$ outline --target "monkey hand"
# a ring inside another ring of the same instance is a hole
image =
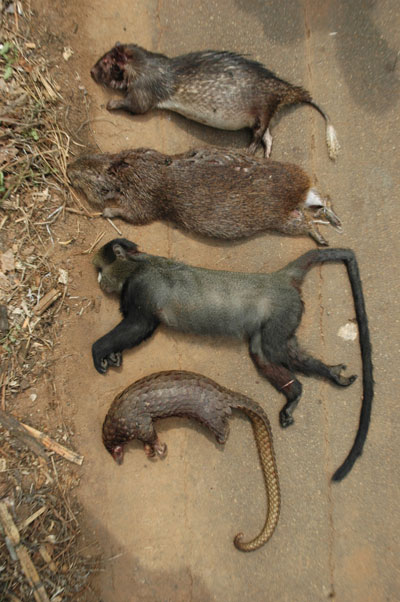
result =
[[[99,340],[93,344],[92,349],[92,354],[94,365],[97,371],[101,374],[105,374],[107,371],[109,366],[118,367],[122,364],[122,352],[112,352],[110,353],[104,350],[103,346],[99,344]]]

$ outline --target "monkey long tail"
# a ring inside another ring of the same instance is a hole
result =
[[[362,454],[364,444],[367,436],[370,420],[374,390],[373,371],[369,330],[362,285],[355,253],[349,249],[320,249],[308,252],[289,265],[294,271],[292,276],[301,283],[308,270],[314,265],[319,263],[343,261],[346,266],[352,290],[359,332],[359,341],[362,359],[363,383],[363,397],[357,434],[351,450],[343,463],[335,472],[332,478],[333,481],[340,481],[349,473],[358,457]]]
[[[247,552],[258,549],[270,539],[275,529],[278,522],[280,510],[280,492],[279,481],[274,452],[271,428],[267,416],[255,402],[251,402],[255,407],[255,412],[248,408],[249,404],[246,399],[245,405],[240,403],[230,406],[240,409],[248,415],[251,421],[256,442],[266,488],[268,508],[265,523],[261,533],[249,542],[242,542],[243,533],[238,533],[234,539],[234,544],[237,549]]]

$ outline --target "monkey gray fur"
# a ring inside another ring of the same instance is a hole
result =
[[[329,244],[317,229],[317,223],[329,223],[341,231],[341,221],[312,187],[309,176],[298,166],[250,156],[244,152],[212,148],[198,149],[175,155],[166,155],[150,149],[141,148],[113,154],[83,155],[68,166],[68,175],[74,187],[84,192],[91,205],[102,210],[105,217],[121,217],[136,225],[149,223],[158,219],[167,220],[190,232],[219,239],[235,240],[251,236],[264,231],[275,231],[289,235],[309,235],[322,245]]]
[[[253,154],[261,144],[267,157],[271,154],[272,143],[269,124],[275,112],[283,106],[306,103],[316,108],[326,121],[326,139],[330,158],[335,159],[340,149],[336,134],[327,114],[314,102],[306,90],[282,80],[260,63],[231,52],[209,50],[191,53],[172,58],[148,51],[134,44],[117,44],[99,59],[91,70],[91,75],[95,81],[123,94],[125,98],[108,101],[107,109],[112,110],[121,109],[136,114],[142,114],[154,108],[173,110],[188,118],[206,125],[225,130],[252,129],[253,139],[249,149]]]
[[[354,382],[355,376],[346,377],[341,374],[345,365],[328,366],[299,347],[295,334],[303,313],[301,286],[305,276],[312,266],[328,262],[345,262],[352,289],[358,327],[363,369],[363,398],[358,431],[353,447],[341,467],[334,473],[333,480],[340,480],[350,471],[357,457],[361,454],[368,431],[373,395],[372,359],[368,323],[358,265],[354,253],[348,249],[316,249],[308,252],[278,271],[269,274],[225,272],[193,267],[168,259],[139,252],[137,245],[125,239],[115,239],[102,247],[94,256],[93,262],[99,273],[99,284],[104,291],[119,293],[123,319],[116,327],[93,344],[92,352],[95,369],[104,374],[110,365],[121,365],[121,351],[138,345],[153,334],[160,323],[187,333],[230,336],[247,340],[250,356],[262,375],[279,391],[285,395],[286,403],[280,414],[281,426],[286,427],[293,423],[292,413],[301,398],[302,386],[295,376],[295,371],[323,377],[340,386],[348,386]]]

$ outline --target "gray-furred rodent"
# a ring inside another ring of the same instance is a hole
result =
[[[229,432],[228,418],[232,415],[231,409],[238,409],[245,413],[251,421],[264,477],[268,502],[267,514],[264,526],[260,534],[248,542],[242,542],[242,534],[238,534],[233,541],[238,550],[247,551],[256,550],[269,540],[277,525],[280,509],[280,490],[273,446],[271,427],[267,416],[261,406],[248,397],[225,388],[205,376],[185,371],[167,371],[149,375],[133,383],[115,398],[103,423],[103,444],[119,465],[122,463],[125,443],[134,439],[142,440],[147,455],[152,456],[157,454],[162,458],[166,453],[166,445],[160,442],[154,427],[154,420],[174,416],[191,417],[206,425],[214,434],[218,442],[222,444],[226,442]]]
[[[91,74],[95,81],[122,93],[125,98],[108,101],[108,110],[122,109],[135,114],[142,114],[154,108],[172,110],[200,123],[225,130],[252,129],[253,139],[249,149],[254,153],[260,145],[264,146],[266,157],[270,154],[273,140],[268,127],[272,117],[282,106],[303,103],[311,105],[322,115],[326,123],[326,139],[330,157],[334,160],[340,148],[335,131],[327,115],[312,99],[309,93],[301,87],[293,85],[279,78],[260,63],[231,52],[206,50],[169,58],[162,54],[154,53],[134,44],[117,44],[99,59],[91,70]]]
[[[248,273],[221,271],[195,267],[170,259],[141,252],[135,243],[122,238],[112,240],[99,249],[93,257],[93,263],[98,271],[98,280],[102,291],[119,294],[122,321],[92,345],[92,355],[95,369],[105,375],[109,366],[120,366],[122,359],[122,351],[135,347],[154,334],[160,324],[190,334],[233,337],[246,341],[251,358],[261,374],[287,399],[280,413],[281,426],[286,427],[293,423],[293,412],[301,398],[302,386],[295,372],[323,377],[340,386],[350,386],[356,377],[343,375],[344,364],[331,366],[314,357],[299,345],[296,334],[304,309],[301,293],[302,284],[307,273],[313,266],[334,262],[344,262],[351,286],[359,334],[359,341],[362,359],[363,395],[358,431],[350,452],[340,468],[334,473],[333,480],[340,480],[346,476],[362,452],[369,426],[373,396],[373,371],[368,321],[360,276],[356,256],[351,249],[313,249],[281,269],[271,273]]]
[[[91,205],[102,210],[105,217],[122,217],[136,225],[149,223],[158,219],[167,220],[190,232],[219,239],[233,240],[247,237],[265,231],[275,231],[290,235],[311,235],[319,244],[326,245],[326,241],[317,228],[317,223],[330,223],[340,231],[340,220],[313,188],[309,177],[299,166],[250,156],[243,152],[224,149],[206,148],[175,155],[166,155],[151,149],[140,148],[115,154],[100,154],[84,155],[68,166],[68,175],[74,187],[84,192]]]

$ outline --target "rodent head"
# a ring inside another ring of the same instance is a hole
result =
[[[107,293],[121,293],[124,284],[127,279],[135,271],[136,267],[135,263],[129,260],[139,251],[137,245],[125,239],[113,239],[99,250],[94,256],[92,262],[98,271],[98,281],[101,289]]]
[[[115,169],[112,170],[113,165],[107,154],[91,154],[89,155],[83,155],[70,164],[67,169],[67,174],[72,186],[86,195],[88,202],[95,208],[100,209],[104,209],[106,203],[112,201],[119,202],[120,192],[118,184],[114,177]]]
[[[130,83],[138,74],[135,69],[135,65],[141,73],[140,67],[142,60],[142,56],[145,51],[135,44],[124,45],[117,42],[115,46],[98,60],[91,70],[91,77],[98,83],[122,92],[126,92]],[[129,63],[129,69],[126,68]]]

